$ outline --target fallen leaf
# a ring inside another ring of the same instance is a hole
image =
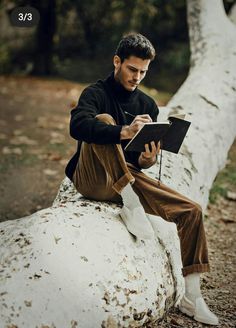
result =
[[[42,116],[40,117],[39,117],[37,121],[37,125],[41,128],[48,128],[49,126],[50,125],[47,117]]]
[[[13,154],[18,155],[22,155],[23,152],[21,148],[18,147],[14,148],[10,148],[6,146],[4,148],[3,146],[2,153],[5,155]]]
[[[13,134],[16,136],[20,135],[20,133],[21,135],[23,131],[19,129],[17,129],[13,131]]]
[[[50,176],[56,175],[58,172],[54,170],[49,169],[45,169],[44,171],[43,169],[43,173]]]
[[[51,144],[56,144],[63,143],[65,139],[65,136],[62,134],[58,132],[54,131],[52,131],[51,134],[52,139],[50,141]]]
[[[178,318],[174,317],[176,318],[171,318],[170,323],[174,325],[181,326],[185,325],[184,324],[184,320],[180,318]]]
[[[63,159],[59,161],[60,165],[65,166],[67,165],[68,161],[69,160]]]
[[[37,154],[37,157],[41,160],[48,159],[48,155],[46,154],[39,154],[41,153]]]
[[[21,115],[17,115],[14,117],[15,121],[22,121],[23,120],[23,116]]]
[[[0,92],[3,94],[7,94],[8,92],[8,88],[3,86],[2,88],[1,86]]]
[[[12,153],[18,155],[22,155],[23,152],[21,148],[17,147],[18,148],[13,148],[12,151]]]
[[[48,155],[48,159],[52,161],[58,161],[62,159],[60,158],[62,158],[60,154],[56,153],[53,153]]]
[[[31,139],[26,136],[18,135],[20,136],[16,136],[10,140],[10,144],[17,145],[23,144],[26,145],[36,145],[39,143],[35,140]]]
[[[4,155],[7,155],[12,153],[10,148],[8,147],[3,147],[2,152]]]

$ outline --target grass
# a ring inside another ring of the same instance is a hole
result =
[[[236,168],[235,170],[236,164],[236,140],[231,147],[231,148],[228,155],[228,162],[224,169],[219,172],[214,182],[210,192],[209,199],[210,203],[215,204],[219,196],[223,197],[227,197],[227,191],[236,192]]]

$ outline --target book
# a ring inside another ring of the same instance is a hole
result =
[[[174,153],[178,153],[181,146],[189,128],[191,122],[183,119],[186,115],[174,115],[168,117],[168,121],[164,122],[156,122],[146,123],[135,135],[129,142],[125,147],[125,151],[145,152],[145,144],[149,143],[152,141],[161,142],[161,149]]]

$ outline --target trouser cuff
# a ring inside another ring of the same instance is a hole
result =
[[[210,267],[209,263],[204,263],[206,264],[195,264],[182,268],[182,273],[184,277],[188,275],[188,274],[195,273],[199,273],[208,272],[210,271]]]
[[[123,188],[129,183],[135,182],[134,181],[135,179],[134,178],[131,174],[131,173],[128,172],[124,174],[112,187],[118,194],[120,194]]]

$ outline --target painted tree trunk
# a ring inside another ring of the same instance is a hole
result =
[[[180,299],[184,292],[182,279],[179,242],[175,225],[156,217],[150,217],[156,233],[155,239],[148,241],[135,240],[127,231],[119,216],[120,207],[111,203],[92,202],[82,198],[75,191],[69,180],[65,178],[52,207],[38,212],[30,216],[13,221],[7,221],[0,224],[1,245],[0,256],[0,328],[16,325],[20,328],[43,327],[80,327],[84,328],[105,327],[140,327],[157,322],[170,307]],[[225,164],[228,151],[235,137],[236,115],[236,38],[235,27],[226,17],[220,0],[192,0],[187,3],[192,56],[189,76],[166,108],[162,108],[161,117],[166,116],[171,111],[188,113],[192,122],[188,135],[179,155],[164,154],[164,182],[206,207],[209,190],[217,173]],[[151,177],[156,173],[154,168],[146,171]]]

